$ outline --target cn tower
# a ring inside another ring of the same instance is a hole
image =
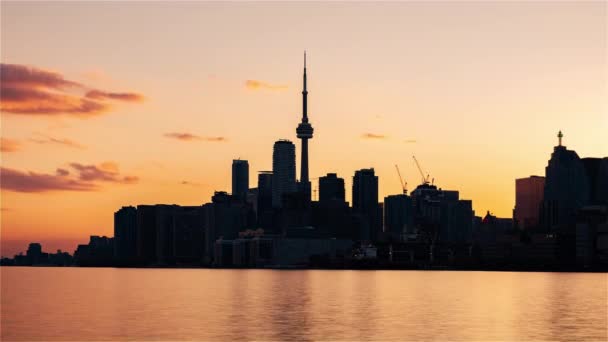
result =
[[[306,62],[306,52],[304,52],[304,62],[303,85],[303,89],[302,93],[303,99],[303,107],[302,120],[296,130],[297,138],[301,139],[301,161],[300,184],[301,190],[305,195],[307,200],[310,201],[311,190],[311,186],[309,178],[308,155],[308,140],[313,137],[313,128],[309,122],[307,112],[307,94],[308,96],[307,87]]]

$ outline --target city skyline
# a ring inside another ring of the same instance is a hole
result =
[[[17,46],[18,38],[26,38],[35,31],[18,33],[27,5],[3,4],[3,87],[8,84],[4,75],[17,75],[23,64],[41,71],[52,70],[71,83],[86,84],[85,99],[104,106],[97,109],[42,114],[17,108],[2,107],[3,173],[15,176],[47,175],[38,187],[22,188],[15,184],[2,185],[2,256],[24,249],[29,241],[40,241],[51,248],[68,250],[92,234],[112,235],[112,211],[124,205],[166,203],[197,206],[209,201],[215,190],[230,190],[230,163],[239,157],[248,160],[251,174],[271,168],[272,143],[279,138],[296,139],[293,129],[301,119],[297,112],[302,47],[283,47],[270,65],[264,62],[268,52],[257,51],[249,58],[233,59],[214,67],[225,72],[233,67],[243,74],[215,72],[213,68],[197,68],[195,75],[170,75],[169,71],[184,72],[179,68],[160,67],[161,83],[185,86],[182,93],[163,95],[163,90],[141,82],[152,82],[149,65],[139,67],[139,72],[130,72],[120,63],[98,64],[103,72],[90,73],[90,65],[102,62],[90,56],[84,64],[69,65],[55,58],[34,57],[33,47]],[[555,133],[561,129],[565,132],[564,144],[584,157],[605,155],[608,147],[601,138],[608,125],[602,95],[606,94],[605,51],[588,51],[605,45],[605,32],[595,32],[606,23],[593,20],[594,8],[603,4],[584,6],[573,13],[567,13],[568,5],[547,4],[561,15],[587,19],[581,32],[568,32],[574,36],[581,33],[597,39],[571,48],[572,56],[578,52],[592,63],[578,63],[576,73],[560,69],[559,55],[551,59],[539,79],[527,79],[521,93],[514,87],[522,83],[498,71],[490,76],[482,72],[507,61],[495,52],[475,80],[464,82],[472,87],[470,92],[460,89],[448,75],[459,75],[454,67],[445,77],[434,77],[425,85],[419,73],[415,79],[424,86],[443,85],[443,90],[434,95],[447,101],[448,107],[438,106],[432,93],[410,84],[404,88],[418,91],[398,93],[408,73],[379,80],[373,72],[389,75],[379,64],[363,63],[368,56],[358,57],[312,43],[313,35],[302,41],[309,52],[311,104],[315,122],[315,143],[310,146],[311,180],[332,172],[343,178],[350,190],[354,171],[373,167],[379,177],[379,199],[402,192],[394,166],[398,163],[412,191],[420,178],[410,156],[415,154],[440,186],[461,191],[461,197],[472,200],[477,216],[489,210],[501,217],[510,217],[515,203],[515,179],[542,173],[555,142]],[[547,38],[545,49],[556,49],[557,33],[539,32],[525,43],[539,43],[541,37]],[[478,88],[491,81],[512,83],[507,95]],[[481,112],[498,109],[510,99],[521,99],[521,108],[502,109],[485,119]],[[548,26],[564,23],[534,10],[537,6],[524,4]],[[533,69],[540,66],[533,59],[516,61],[515,70]],[[399,62],[390,58],[393,67],[426,66],[421,60]],[[350,26],[364,6],[345,6],[351,16],[345,19]],[[466,6],[497,15],[499,5]],[[108,18],[118,19],[110,4],[98,6]],[[37,24],[46,28],[62,15],[56,14]],[[433,7],[404,4],[403,8],[415,12]],[[334,6],[304,7],[311,11],[331,12]],[[248,18],[260,8],[244,6],[243,17]],[[222,6],[197,4],[210,12],[221,11]],[[156,4],[146,10],[152,15],[164,7]],[[90,11],[89,7],[74,5],[70,11]],[[455,49],[458,58],[470,57],[469,52]],[[63,177],[75,180],[76,184],[56,182]],[[185,11],[189,5],[170,7],[172,11]],[[497,30],[501,25],[483,21],[486,26]],[[42,5],[52,12],[63,6]],[[478,98],[497,100],[492,105]],[[512,40],[508,47],[515,49],[519,46]],[[176,40],[176,48],[188,47]],[[161,112],[180,112],[165,117]],[[559,98],[563,91],[572,97]],[[120,57],[141,57],[120,53]],[[336,59],[349,60],[343,66]],[[66,33],[50,30],[60,37]],[[345,198],[353,204],[348,190]],[[203,113],[210,107],[215,114]],[[102,39],[105,34],[92,32]],[[297,145],[296,156],[303,150]]]

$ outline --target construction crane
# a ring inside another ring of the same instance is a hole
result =
[[[421,175],[423,184],[429,184],[429,176],[428,174],[425,176],[423,171],[420,165],[415,156],[413,156],[413,159]]]
[[[397,164],[395,164],[395,167],[397,171],[399,177],[400,183],[401,181],[402,190],[404,195],[407,195],[407,182],[404,182],[404,181],[400,173],[400,172],[399,168]]]

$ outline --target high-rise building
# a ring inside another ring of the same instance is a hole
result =
[[[272,171],[262,171],[258,173],[258,179],[257,212],[258,225],[263,229],[268,230],[271,228],[273,220],[273,207],[272,203],[273,195],[273,189],[272,185],[273,175]]]
[[[303,89],[302,93],[303,99],[303,107],[302,120],[296,130],[297,136],[301,141],[301,159],[300,186],[300,191],[304,193],[306,201],[310,201],[311,188],[309,176],[308,151],[308,140],[313,138],[313,128],[309,122],[307,110],[307,94],[308,96],[307,87],[306,62],[306,53],[304,53]]]
[[[537,227],[539,223],[540,213],[544,196],[545,177],[540,176],[529,176],[531,177],[516,179],[516,201],[513,213],[513,218],[520,229],[532,228]]]
[[[247,160],[242,160],[238,159],[232,161],[232,195],[236,198],[242,200],[246,199],[249,186],[249,165]]]
[[[137,258],[140,263],[146,264],[151,263],[156,261],[156,240],[157,236],[156,231],[156,205],[137,205],[137,234],[136,238]]]
[[[280,140],[275,142],[273,150],[273,155],[272,198],[272,206],[279,209],[282,205],[282,199],[285,194],[296,192],[295,151],[295,146],[290,140]]]
[[[249,208],[243,201],[237,200],[232,196],[225,192],[215,192],[212,198],[212,203],[203,204],[203,218],[205,246],[205,256],[209,258],[213,257],[213,247],[217,239],[234,239],[238,237],[239,232],[249,228],[250,223],[248,219]]]
[[[128,262],[132,262],[136,256],[137,248],[136,240],[137,234],[137,209],[132,206],[125,206],[114,213],[114,255],[118,263]]]
[[[440,242],[447,243],[467,243],[472,241],[474,212],[472,208],[472,201],[459,199],[459,192],[452,190],[444,190],[433,184],[423,183],[416,188],[411,194],[418,232]]]
[[[562,143],[562,139],[563,135],[561,130],[558,135],[559,141],[558,146],[555,147],[547,166],[545,170],[546,174],[544,191],[543,212],[542,218],[544,222],[544,226],[549,229],[557,229],[561,226],[570,226],[575,224],[576,211],[588,203],[590,198],[590,186],[585,166],[575,151],[567,149]]]
[[[369,169],[363,169],[356,171],[353,180],[352,191],[353,213],[359,215],[361,224],[360,231],[360,240],[367,241],[375,241],[381,228],[381,214],[378,199],[378,179],[373,168]]]
[[[413,207],[412,200],[410,196],[403,194],[393,195],[384,198],[384,232],[395,238],[402,239],[405,234],[414,233]]]
[[[333,173],[328,173],[327,175],[319,178],[319,202],[326,202],[334,200],[345,202],[345,190],[344,179],[337,177],[337,174]]]

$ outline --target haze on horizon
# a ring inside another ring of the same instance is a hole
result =
[[[309,116],[316,133],[309,146],[311,180],[334,171],[345,180],[348,201],[354,170],[373,166],[379,176],[380,198],[402,192],[394,166],[398,164],[411,191],[421,181],[411,157],[415,155],[440,188],[459,190],[462,198],[471,199],[477,216],[489,211],[501,217],[512,217],[515,178],[543,174],[560,129],[564,131],[564,144],[582,157],[607,157],[608,99],[608,5],[604,2],[499,2],[307,3],[236,3],[162,2],[22,3],[1,2],[2,132],[1,254],[8,257],[27,248],[28,241],[42,242],[45,250],[63,249],[71,252],[90,235],[113,235],[113,213],[122,206],[155,203],[198,205],[209,201],[214,190],[230,191],[230,164],[236,157],[250,160],[250,187],[256,187],[256,171],[271,170],[273,141],[286,137],[299,147],[294,131],[301,117],[302,51],[308,51]]]

